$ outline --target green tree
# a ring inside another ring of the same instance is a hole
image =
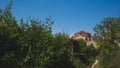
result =
[[[70,50],[67,48],[69,48],[69,44],[70,40],[69,36],[64,33],[58,33],[54,35],[53,45],[52,49],[53,47],[52,52],[52,54],[50,58],[46,64],[45,67],[48,68],[74,68],[74,66],[71,60],[70,61],[71,55]]]
[[[86,42],[82,39],[78,39],[80,40],[73,40],[73,53],[74,57],[73,58],[73,62],[76,67],[77,68],[83,68],[90,67],[92,65],[96,58],[99,53],[98,50],[97,50],[91,45],[87,46]]]
[[[13,68],[20,65],[18,64],[21,62],[19,57],[20,55],[20,53],[18,55],[18,51],[19,53],[21,48],[21,47],[16,45],[18,45],[17,41],[18,43],[18,38],[19,34],[17,30],[18,30],[18,25],[16,20],[15,17],[12,16],[11,12],[11,8],[12,2],[10,2],[6,8],[7,9],[3,10],[1,8],[0,13],[0,38],[1,36],[0,43],[0,56],[1,54],[0,59],[0,66],[3,67],[1,66],[5,67],[3,66],[8,67],[13,67]]]
[[[94,29],[96,37],[97,36],[101,37],[106,40],[109,40],[113,42],[118,40],[119,38],[118,37],[120,33],[120,18],[114,18],[109,17],[105,18],[103,21],[102,20],[100,24],[96,24],[95,28]]]
[[[39,19],[33,19],[29,18],[25,21],[24,22],[22,18],[19,25],[17,21],[12,15],[11,10],[12,1],[11,3],[5,8],[5,10],[0,9],[0,38],[1,36],[0,43],[0,64],[1,62],[0,66],[7,68],[10,67],[14,68],[19,67],[17,68],[26,67],[31,67],[29,68],[38,67],[42,67],[42,65],[46,62],[49,55],[46,54],[49,54],[52,44],[53,43],[49,43],[51,42],[53,38],[51,31],[51,26],[53,23],[50,18],[46,18],[44,22],[39,21]]]
[[[28,67],[40,67],[44,68],[43,67],[45,63],[49,58],[51,51],[51,50],[53,43],[52,44],[53,40],[53,37],[51,31],[51,26],[53,23],[54,22],[49,19],[51,18],[46,18],[45,21],[41,22],[41,21],[38,20],[40,19],[33,19],[29,18],[24,24],[24,21],[21,19],[20,31],[19,29],[20,33],[19,43],[21,44],[22,47],[23,45],[23,51],[27,52],[26,53],[26,56],[25,57],[23,66]]]
[[[109,18],[105,18],[103,21],[102,20],[100,24],[96,24],[95,29],[94,27],[95,35],[95,36],[97,39],[96,38],[97,46],[100,52],[98,56],[99,62],[99,64],[98,64],[100,68],[111,68],[116,67],[114,68],[119,68],[119,65],[115,64],[112,64],[115,62],[113,62],[116,58],[113,57],[117,56],[118,57],[118,55],[117,55],[119,50],[118,41],[119,43],[119,35],[117,34],[120,34],[120,18],[115,18],[107,17]],[[118,62],[119,64],[119,61]]]
[[[11,7],[12,3],[9,3],[5,10],[0,9],[0,38],[1,36],[0,43],[0,66],[2,67],[9,68],[57,68],[66,68],[71,67],[73,68],[74,66],[71,60],[70,61],[71,55],[69,47],[69,44],[70,40],[69,36],[64,33],[60,33],[53,35],[51,30],[53,22],[51,19],[51,17],[46,18],[44,21],[40,21],[39,19],[28,17],[29,18],[25,21],[24,19],[21,19],[19,25],[16,19],[12,15],[11,11]]]

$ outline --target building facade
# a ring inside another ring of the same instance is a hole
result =
[[[84,30],[79,31],[81,32],[76,32],[72,38],[74,39],[72,40],[76,40],[83,39],[86,43],[87,45],[91,45],[96,46],[96,43],[93,39],[93,38],[89,32],[85,32]]]
[[[87,42],[91,41],[91,34],[82,30],[82,31],[75,33],[73,37],[74,40],[83,39],[85,39],[83,40]]]

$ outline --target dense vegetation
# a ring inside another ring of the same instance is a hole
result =
[[[96,58],[97,60],[98,58],[99,62],[96,67],[103,68],[118,68],[120,67],[120,63],[119,59],[120,55],[120,51],[117,43],[115,42],[119,42],[120,38],[119,36],[120,32],[120,18],[106,18],[106,19],[102,21],[102,23],[96,25],[94,30],[96,31],[95,37],[97,44],[97,49],[92,46],[86,46],[86,45],[85,41],[81,39],[79,40],[72,40],[67,33],[60,33],[52,34],[52,26],[54,22],[51,19],[51,17],[47,17],[44,21],[38,20],[40,19],[28,17],[26,20],[22,19],[20,19],[20,22],[17,21],[15,17],[14,18],[11,12],[11,4],[12,6],[11,2],[4,10],[2,9],[0,9],[0,67],[7,68],[88,68],[86,67],[90,68],[95,61]],[[106,39],[102,39],[103,36]]]
[[[98,67],[103,68],[120,68],[120,60],[119,62],[120,58],[119,60],[120,54],[120,46],[119,48],[120,44],[120,16],[119,18],[115,18],[107,17],[109,18],[105,18],[102,22],[101,20],[101,23],[96,25],[94,29],[95,33],[96,31],[95,35],[98,49],[99,49],[100,53],[98,57],[100,62],[99,61]]]

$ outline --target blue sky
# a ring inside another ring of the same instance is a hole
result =
[[[43,20],[47,17],[52,16],[52,20],[54,21],[53,29],[53,33],[60,32],[67,32],[71,34],[72,35],[76,32],[81,31],[79,30],[84,30],[93,34],[94,33],[93,29],[96,24],[96,23],[100,23],[101,20],[106,17],[120,17],[120,0],[13,0],[12,12],[15,17],[19,20],[21,18],[27,18],[28,16],[37,17],[38,17]],[[0,0],[0,7],[3,8],[9,3],[9,0]]]

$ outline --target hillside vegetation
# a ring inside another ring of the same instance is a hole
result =
[[[97,43],[97,48],[94,48],[91,44],[90,46],[86,46],[86,44],[84,40],[82,39],[78,40],[74,40],[70,38],[68,34],[64,33],[60,33],[52,34],[52,26],[54,23],[55,22],[51,20],[51,17],[47,17],[44,21],[39,20],[41,19],[29,17],[25,20],[22,18],[21,18],[19,23],[16,19],[17,18],[13,16],[11,10],[11,3],[9,3],[7,7],[3,10],[4,9],[0,9],[0,67],[5,68],[91,68],[94,63],[96,59],[100,62],[95,65],[96,68],[120,68],[120,58],[119,60],[120,54],[120,48],[118,45],[120,39],[119,34],[120,36],[120,18],[114,18],[108,17],[110,18],[105,18],[100,24],[96,24],[95,29],[94,27],[95,34],[94,38]]]

